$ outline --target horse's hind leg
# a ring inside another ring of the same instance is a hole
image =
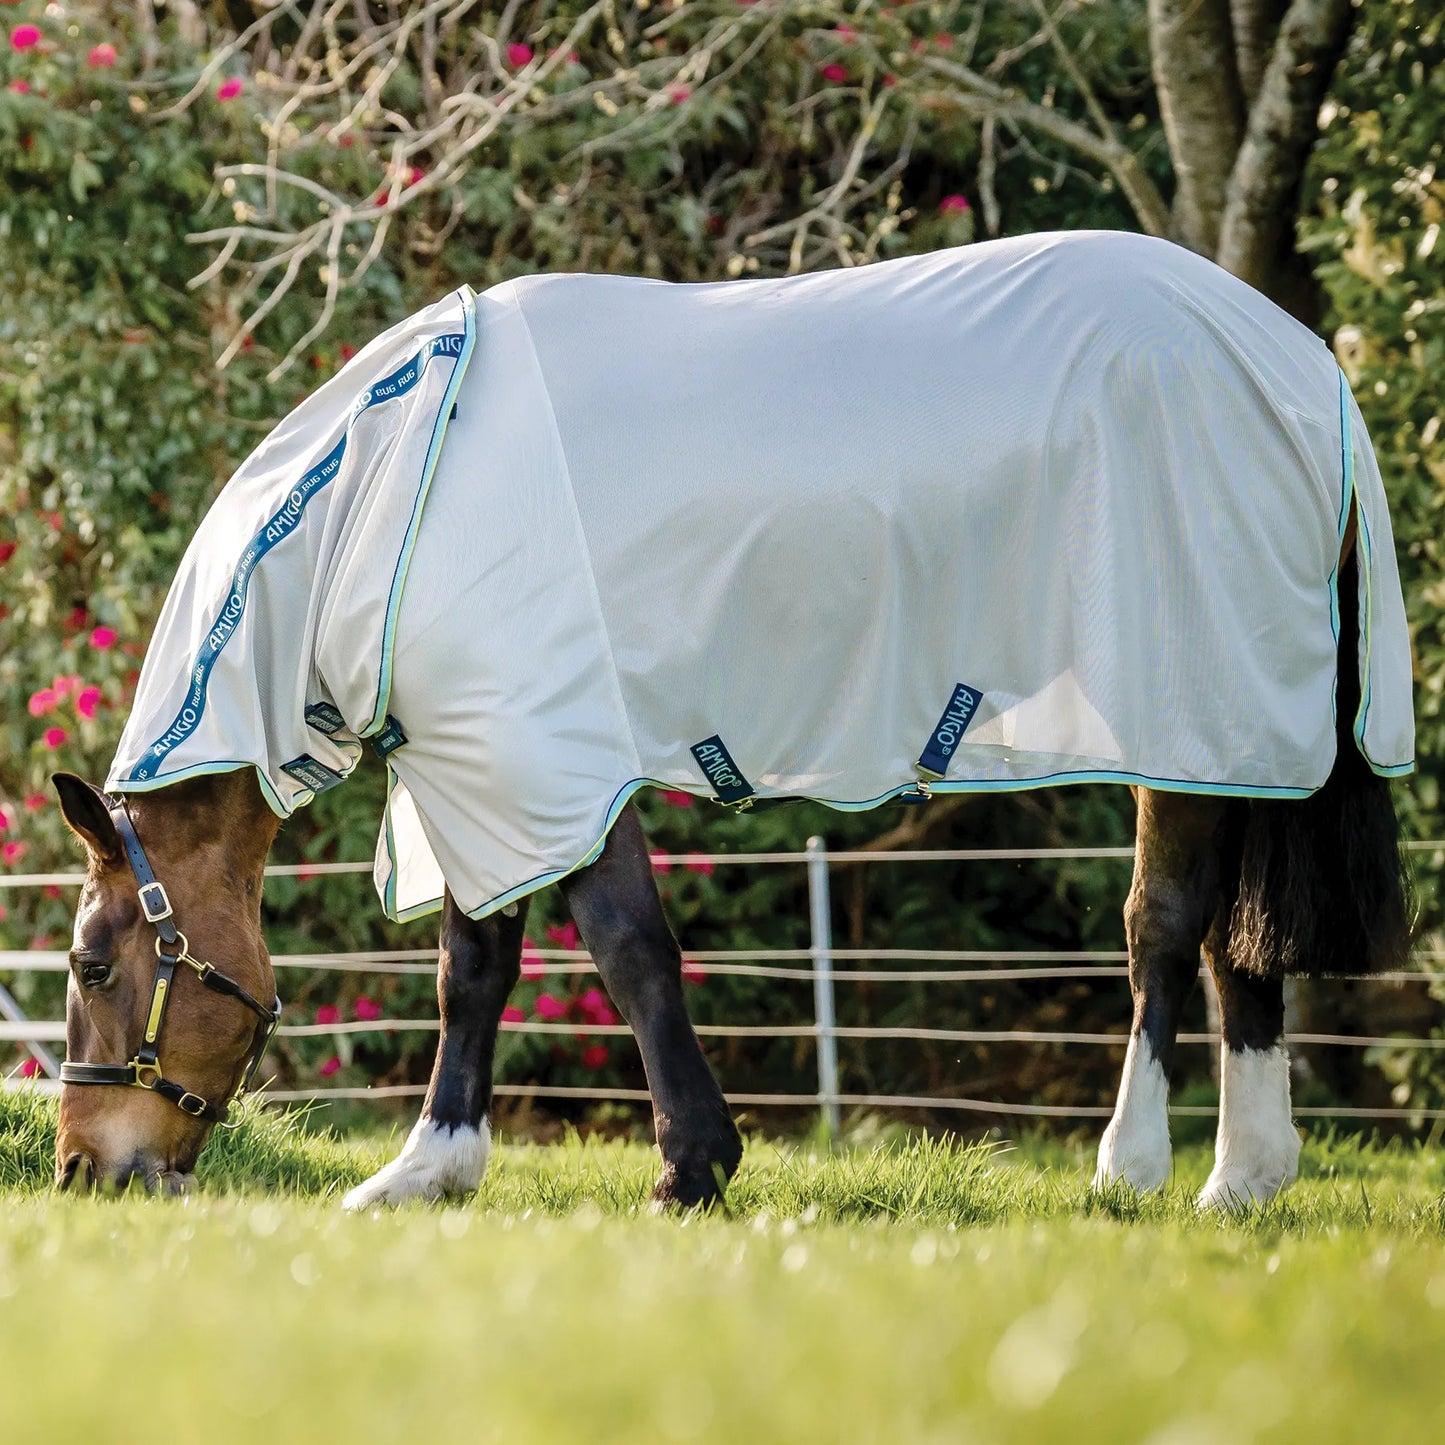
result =
[[[467,1194],[477,1188],[485,1169],[491,1141],[487,1115],[491,1100],[493,1060],[497,1031],[506,999],[518,979],[526,908],[524,902],[511,917],[498,913],[478,922],[469,918],[446,893],[441,927],[438,984],[441,1030],[432,1076],[421,1114],[398,1157],[345,1196],[344,1206],[350,1209]]]
[[[1222,1031],[1220,1108],[1214,1168],[1197,1201],[1201,1209],[1237,1210],[1271,1198],[1297,1176],[1301,1141],[1291,1119],[1289,1065],[1284,1046],[1284,998],[1282,977],[1262,978],[1229,966],[1227,933],[1232,897],[1227,897],[1207,940],[1205,954],[1218,990]]]
[[[703,1055],[683,1002],[680,953],[658,898],[646,843],[634,811],[628,808],[617,821],[597,862],[563,880],[561,887],[606,988],[637,1037],[653,1101],[658,1144],[664,1168],[653,1195],[657,1201],[687,1206],[714,1200],[720,1194],[720,1180],[732,1176],[741,1156],[741,1143],[721,1091]]]
[[[1119,1097],[1100,1145],[1095,1187],[1123,1180],[1142,1192],[1163,1186],[1171,1174],[1171,1159],[1167,1109],[1169,1072],[1182,1007],[1197,977],[1203,936],[1217,906],[1220,855],[1227,803],[1210,797],[1163,793],[1141,788],[1137,793],[1138,814],[1133,884],[1124,909],[1134,1015]]]

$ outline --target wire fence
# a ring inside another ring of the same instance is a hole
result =
[[[1066,1119],[1106,1118],[1112,1110],[1096,1104],[1041,1104],[955,1096],[857,1093],[839,1087],[838,1041],[909,1041],[984,1045],[1006,1043],[1122,1049],[1127,1033],[1036,1029],[949,1029],[921,1025],[851,1026],[836,1023],[838,986],[873,983],[989,985],[1004,982],[1072,980],[1120,989],[1129,975],[1123,950],[839,948],[831,940],[830,871],[866,863],[1066,862],[1087,859],[1132,859],[1132,847],[1010,848],[831,852],[815,837],[804,852],[656,854],[656,866],[801,866],[807,870],[810,942],[806,948],[690,950],[687,957],[712,973],[812,984],[812,1012],[775,1024],[698,1024],[703,1039],[812,1039],[818,1086],[814,1093],[727,1093],[732,1105],[818,1110],[828,1131],[837,1133],[842,1108],[945,1111],[1008,1117]],[[282,976],[290,969],[387,976],[435,973],[436,950],[400,949],[353,952],[316,951],[272,956]],[[0,1042],[19,1043],[35,1061],[32,1088],[57,1090],[59,1061],[47,1045],[65,1041],[64,1020],[29,1018],[0,983]],[[498,1096],[542,1100],[647,1102],[644,1089],[501,1081],[494,1086]],[[270,1102],[378,1101],[422,1097],[426,1085],[272,1088],[263,1095]],[[1445,1038],[1432,1035],[1367,1035],[1296,1032],[1286,1036],[1291,1045],[1432,1052],[1445,1048]],[[439,1018],[386,1018],[280,1026],[279,1037],[439,1032]],[[1296,1116],[1420,1122],[1445,1119],[1445,1109],[1323,1106],[1295,1108]],[[1426,985],[1445,978],[1445,949],[1419,949],[1409,970],[1356,977],[1371,985]],[[503,1021],[503,1031],[542,1035],[629,1036],[626,1025],[580,1021]],[[65,951],[0,949],[0,974],[68,971]],[[528,952],[552,974],[594,974],[591,956],[582,949],[537,948]],[[370,862],[272,865],[266,875],[309,879],[371,871]],[[80,886],[81,873],[0,874],[0,890]],[[1445,840],[1406,843],[1407,850],[1445,862]],[[1183,1032],[1182,1046],[1217,1046],[1214,1033]],[[1212,1117],[1214,1106],[1174,1105],[1172,1114]],[[856,966],[879,963],[920,965],[886,969]]]

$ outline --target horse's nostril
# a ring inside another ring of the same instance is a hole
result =
[[[92,1161],[88,1155],[77,1153],[69,1156],[64,1162],[59,1174],[58,1183],[62,1190],[74,1188],[83,1190],[92,1187],[94,1180],[94,1170]]]

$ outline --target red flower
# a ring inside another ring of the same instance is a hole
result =
[[[0,566],[9,561],[17,549],[17,545],[13,540],[0,541]],[[17,82],[10,88],[15,89],[15,84],[21,84]]]
[[[529,939],[524,939],[521,957],[521,974],[524,980],[535,980],[541,978],[546,970],[543,960],[538,956],[536,944]]]
[[[54,900],[58,899],[62,896],[60,886],[53,884],[44,885],[42,890],[43,894],[46,898]]]
[[[659,851],[655,851],[650,854],[653,868],[657,872],[665,873],[671,870],[672,864],[667,860],[667,855]]]
[[[970,204],[965,196],[958,194],[951,194],[943,198],[939,204],[939,212],[943,215],[968,213],[971,209]]]
[[[319,1025],[333,1025],[339,1022],[341,1015],[339,1006],[332,1004],[317,1007],[315,1022]]]
[[[348,343],[342,342],[340,348],[340,354],[343,362],[351,360],[357,353],[357,348]]]
[[[4,844],[0,849],[0,857],[6,865],[17,863],[23,858],[28,848],[28,844],[23,841],[12,841]]]
[[[685,865],[688,870],[710,876],[714,871],[715,865],[711,860],[703,859],[695,861],[690,861]]]
[[[109,43],[102,43],[93,47],[88,54],[86,63],[90,68],[107,69],[114,67],[117,59],[117,52],[115,46]]]
[[[850,42],[855,38],[857,33],[855,28],[847,24],[839,24],[835,26],[835,34],[846,42]]]
[[[324,1077],[330,1077],[339,1071],[341,1067],[341,1062],[338,1056],[333,1055],[317,1067],[317,1073]]]
[[[682,978],[687,982],[693,984],[700,984],[706,980],[708,976],[705,970],[698,965],[695,961],[684,958],[681,967]]]
[[[689,808],[693,806],[693,794],[679,790],[664,790],[661,795],[664,802],[674,807],[681,808]]]
[[[955,41],[953,35],[945,32],[936,34],[933,38],[934,44],[937,48],[944,50],[951,50],[954,46]]]
[[[577,1002],[584,1017],[591,1023],[608,1026],[615,1025],[618,1019],[606,998],[600,990],[594,987],[585,991]]]
[[[501,1019],[502,1023],[518,1024],[524,1021],[524,1014],[521,1008],[509,1004],[502,1010]]]
[[[542,993],[537,997],[534,1007],[536,1015],[545,1021],[554,1022],[565,1018],[567,1010],[565,1004],[554,996],[548,993]]]
[[[842,64],[836,63],[831,63],[822,67],[820,73],[823,79],[836,83],[846,81],[848,77],[848,72]]]
[[[18,78],[11,81],[8,86],[9,91],[20,94],[28,94],[31,90],[29,83],[23,78]],[[7,545],[13,553],[14,543],[9,544],[0,544],[0,553]],[[7,560],[9,553],[0,554],[0,561]]]
[[[32,694],[28,701],[27,706],[30,715],[38,717],[50,712],[55,708],[59,700],[54,689],[50,688],[43,688]]]
[[[375,1000],[363,995],[356,1000],[354,1010],[356,1018],[361,1021],[374,1021],[381,1018],[383,1014],[382,1008]]]
[[[75,607],[68,615],[64,624],[68,630],[77,631],[84,627],[87,620],[87,615],[84,607]]]
[[[672,105],[679,105],[690,99],[691,91],[689,87],[679,84],[673,84],[668,87]]]
[[[68,732],[63,728],[58,726],[47,729],[43,736],[44,745],[49,749],[54,750],[62,746],[68,739]]]
[[[216,100],[223,102],[229,101],[240,95],[244,87],[244,83],[239,77],[231,77],[221,83],[215,92]]]
[[[23,24],[15,27],[12,31],[10,37],[10,44],[15,51],[20,52],[33,48],[39,43],[42,37],[42,33],[38,27],[32,24]]]
[[[32,1056],[25,1059],[19,1069],[20,1076],[27,1079],[36,1078],[41,1072],[41,1066],[38,1060]]]
[[[38,811],[45,807],[48,801],[44,794],[36,793],[25,796],[24,803],[26,810],[33,813]]]
[[[6,832],[10,826],[12,821],[10,815],[6,809],[0,806],[0,834]]]
[[[515,42],[507,46],[506,54],[508,65],[515,70],[527,65],[533,58],[534,54],[532,47],[524,43]]]
[[[90,644],[94,649],[103,651],[112,648],[118,639],[118,633],[112,628],[105,626],[96,626],[90,634]]]
[[[575,922],[570,921],[564,925],[547,927],[546,932],[548,939],[555,943],[561,948],[569,950],[576,950],[579,943],[579,934]]]
[[[82,689],[76,696],[76,709],[79,714],[88,719],[93,719],[102,697],[101,689],[92,685]]]
[[[606,1066],[609,1060],[609,1051],[606,1045],[598,1043],[590,1046],[581,1053],[581,1062],[588,1068],[598,1070]]]

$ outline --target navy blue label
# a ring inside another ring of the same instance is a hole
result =
[[[946,774],[949,762],[982,700],[983,693],[960,682],[956,685],[947,707],[918,760],[918,768],[939,778]]]
[[[306,787],[317,793],[323,792],[345,781],[342,776],[305,753],[297,758],[282,765],[282,770]]]
[[[753,795],[754,790],[742,775],[717,734],[692,746],[690,750],[704,775],[713,788],[719,801],[728,804],[738,802]]]
[[[345,719],[334,705],[324,701],[308,705],[304,714],[307,724],[315,730],[330,736],[346,727]]]
[[[388,713],[383,729],[369,739],[373,750],[379,758],[383,759],[406,743],[407,737],[399,721]]]

